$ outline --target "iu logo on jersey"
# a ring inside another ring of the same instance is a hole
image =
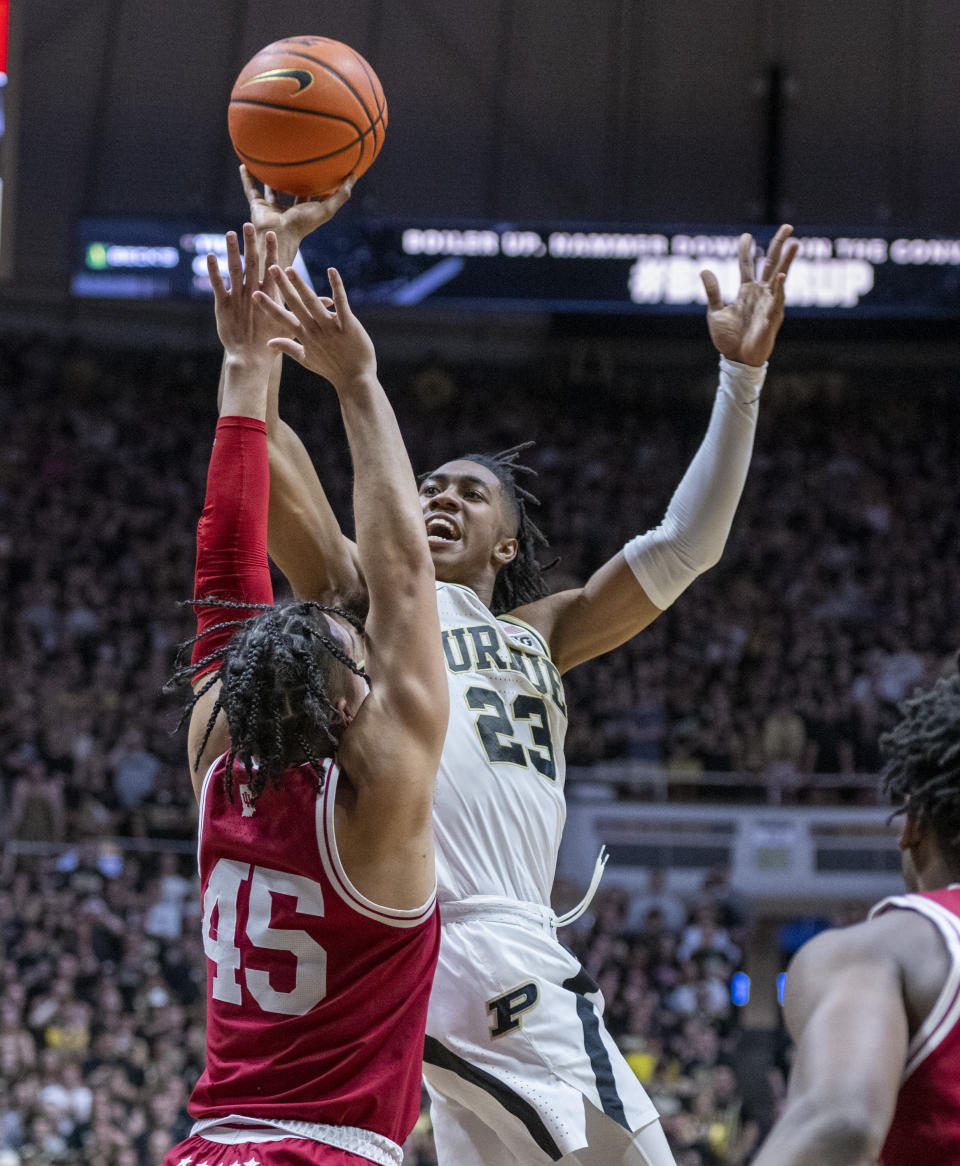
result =
[[[494,1023],[491,1027],[491,1038],[497,1038],[522,1027],[522,1017],[524,1013],[535,1007],[539,999],[539,990],[536,982],[529,982],[513,989],[506,993],[487,1002],[486,1009],[493,1017]]]
[[[247,817],[251,816],[255,813],[256,807],[251,795],[250,786],[246,783],[239,784],[242,808],[242,816]]]

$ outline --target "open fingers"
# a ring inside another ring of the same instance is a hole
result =
[[[330,318],[330,314],[323,306],[300,275],[291,268],[285,271],[276,266],[272,271],[276,279],[278,288],[289,309],[294,315],[301,326],[308,327],[326,318]]]
[[[742,233],[739,239],[738,251],[740,278],[741,284],[751,282],[754,278],[754,269],[752,255],[754,241],[750,233]]]
[[[799,242],[795,240],[787,242],[779,261],[773,276],[775,278],[780,275],[786,276],[794,259],[798,255],[800,247]]]
[[[770,277],[777,265],[786,239],[792,232],[792,226],[783,223],[777,230],[767,250],[764,272],[764,277]]]
[[[288,312],[293,314],[299,325],[309,323],[311,318],[288,274],[279,265],[271,269],[271,274],[274,278],[278,289],[287,307]]]
[[[254,293],[254,301],[257,307],[265,312],[276,324],[281,326],[286,330],[298,333],[302,324],[295,314],[279,304],[269,295],[259,290]]]
[[[230,280],[230,291],[242,287],[243,269],[237,235],[235,231],[230,231],[226,233],[227,267]]]
[[[208,276],[214,294],[215,302],[217,306],[221,305],[226,295],[226,290],[219,269],[219,260],[216,254],[208,251],[206,259]]]
[[[328,320],[332,318],[331,314],[300,273],[293,268],[287,268],[283,274],[287,284],[296,294],[310,318],[316,320]]]
[[[786,271],[780,271],[774,278],[772,283],[773,301],[773,309],[775,314],[782,316],[785,310],[785,291]],[[788,267],[792,255],[787,262]]]
[[[263,281],[265,284],[269,279],[271,284],[275,281],[271,273],[271,268],[277,265],[278,261],[278,242],[276,233],[273,231],[267,231],[265,237],[265,241],[263,265],[264,276]]]
[[[273,351],[282,353],[291,357],[301,363],[304,363],[305,357],[304,347],[298,342],[288,338],[281,337],[271,339],[266,343]]]
[[[706,293],[708,309],[710,311],[717,311],[723,308],[724,302],[720,293],[718,281],[714,273],[707,269],[700,271],[700,276]]]
[[[244,164],[239,167],[242,186],[248,203],[252,204],[252,202],[260,197],[260,193],[252,176]]]
[[[780,270],[779,265],[786,240],[792,233],[793,227],[788,224],[783,224],[779,228],[772,239],[766,254],[762,277],[764,282],[772,281],[776,273]]]
[[[337,269],[332,267],[327,270],[328,279],[330,283],[335,309],[338,315],[345,320],[351,317],[352,313],[341,277]]]
[[[355,175],[347,178],[333,194],[325,201],[334,212],[340,209],[351,196],[356,180]]]
[[[259,284],[260,278],[259,248],[257,242],[255,229],[250,222],[243,224],[243,239],[244,243],[243,252],[244,278],[246,286],[255,286]]]

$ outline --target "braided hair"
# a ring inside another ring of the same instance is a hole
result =
[[[880,737],[880,748],[884,756],[883,789],[894,805],[893,815],[905,813],[929,825],[952,869],[960,870],[960,674],[938,680],[932,688],[899,705],[902,718],[893,729]]]
[[[510,508],[515,521],[518,552],[514,559],[499,570],[496,578],[490,608],[495,615],[503,614],[545,596],[549,591],[542,572],[556,565],[557,559],[542,567],[537,558],[537,547],[549,547],[548,539],[530,518],[527,512],[527,504],[539,505],[539,500],[516,481],[516,474],[521,473],[536,476],[536,471],[518,461],[519,454],[534,445],[533,440],[516,445],[493,455],[479,454],[468,454],[462,459],[477,463],[492,472],[500,483],[503,496]]]
[[[177,728],[187,719],[200,698],[220,680],[221,686],[193,764],[196,771],[221,709],[226,716],[231,742],[224,778],[227,792],[232,801],[232,777],[235,760],[245,768],[251,804],[255,804],[269,781],[278,788],[288,767],[307,761],[321,783],[323,760],[337,747],[340,715],[335,703],[346,687],[346,670],[366,680],[367,675],[334,638],[326,614],[340,615],[362,634],[364,624],[348,610],[305,600],[278,605],[245,603],[211,597],[187,601],[187,606],[261,611],[257,617],[222,622],[208,628],[182,645],[181,652],[212,632],[235,628],[235,633],[222,647],[196,662],[177,669],[167,689],[189,682],[205,667],[217,660],[219,667],[190,697]]]

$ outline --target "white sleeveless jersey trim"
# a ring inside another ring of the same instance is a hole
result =
[[[359,914],[390,926],[408,928],[420,926],[436,908],[436,886],[428,899],[421,906],[411,909],[388,908],[375,903],[362,894],[352,883],[344,870],[337,847],[335,835],[335,813],[336,791],[340,775],[339,768],[331,761],[328,766],[323,791],[318,797],[316,808],[316,824],[318,847],[324,870],[339,897]]]
[[[932,1010],[909,1043],[903,1077],[904,1081],[934,1052],[960,1021],[960,918],[936,902],[918,895],[906,894],[884,899],[871,909],[868,918],[872,919],[891,910],[911,910],[928,918],[937,928],[947,947],[950,959],[950,969]]]
[[[197,833],[197,864],[198,872],[202,879],[201,860],[201,850],[206,800],[209,785],[214,769],[227,754],[222,754],[213,760],[207,770],[202,782],[199,800],[199,811]]]

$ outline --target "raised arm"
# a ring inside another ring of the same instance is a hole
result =
[[[720,559],[741,495],[751,457],[760,394],[769,357],[784,314],[784,281],[797,246],[786,242],[793,228],[784,224],[772,240],[760,280],[754,279],[751,236],[741,235],[739,252],[741,284],[736,302],[725,306],[712,272],[702,272],[708,305],[707,318],[712,340],[721,355],[719,384],[707,433],[672,498],[661,525],[633,539],[590,578],[584,587],[558,593],[519,609],[516,614],[544,634],[560,672],[620,645],[652,622],[700,574]]]
[[[191,712],[188,739],[188,757],[194,790],[198,797],[207,766],[230,746],[225,716],[209,726],[220,683],[209,679],[218,666],[216,654],[234,634],[229,622],[255,614],[257,609],[241,606],[273,602],[266,545],[269,486],[266,439],[267,382],[275,357],[266,342],[277,334],[272,321],[254,307],[254,291],[270,291],[272,275],[260,280],[258,246],[251,223],[244,226],[245,272],[242,266],[237,236],[231,232],[226,238],[230,288],[224,287],[214,256],[208,257],[208,269],[214,293],[218,333],[226,351],[219,395],[220,415],[208,471],[205,501],[198,527],[194,598],[215,598],[237,604],[236,610],[197,606],[197,636],[192,657],[194,693],[198,696]],[[269,233],[264,240],[267,261],[276,258],[276,238]]]
[[[358,608],[365,606],[365,591],[355,544],[343,535],[312,461],[299,435],[280,417],[279,402],[282,356],[276,353],[270,373],[266,422],[271,481],[268,539],[269,554],[289,582],[296,597]],[[299,198],[285,207],[270,187],[260,190],[244,166],[240,167],[241,179],[262,255],[266,233],[271,230],[277,237],[276,261],[282,269],[293,264],[303,239],[331,219],[350,197],[354,180],[348,179],[335,193],[324,199]]]
[[[357,824],[370,846],[391,851],[414,832],[428,832],[433,783],[446,730],[448,701],[432,565],[415,480],[394,415],[377,377],[373,344],[351,310],[338,273],[329,271],[333,300],[317,298],[295,271],[277,272],[279,287],[290,311],[284,311],[265,296],[257,297],[267,313],[286,325],[295,339],[275,340],[270,344],[330,380],[338,394],[355,472],[354,504],[359,562],[369,590],[369,612],[366,623],[366,668],[371,678],[371,691],[344,737],[338,757],[358,794]]]

